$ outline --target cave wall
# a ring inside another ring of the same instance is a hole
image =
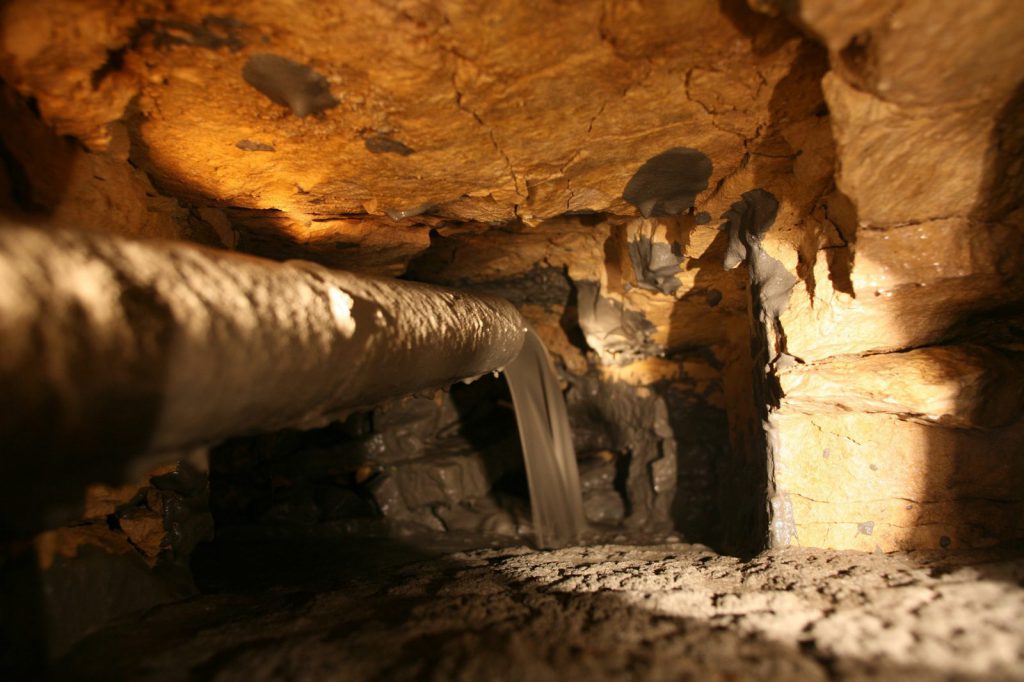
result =
[[[776,348],[794,359],[770,368],[767,379],[777,383],[778,397],[768,421],[774,464],[774,542],[885,551],[929,547],[979,547],[1022,536],[1024,529],[1024,478],[1021,305],[1024,294],[1024,215],[1021,211],[1022,106],[1020,72],[1024,48],[1014,37],[1024,26],[1024,16],[1010,3],[854,3],[840,11],[820,2],[804,2],[792,17],[828,46],[830,69],[822,81],[838,152],[834,189],[820,207],[819,250],[804,254],[789,307],[779,316]]]
[[[11,220],[202,242],[275,259],[306,258],[331,266],[501,293],[515,302],[554,353],[586,451],[608,451],[626,460],[628,524],[635,528],[669,526],[726,551],[749,554],[771,543],[867,549],[981,545],[1022,536],[1024,455],[1021,450],[1021,180],[1020,16],[1012,3],[851,2],[622,2],[559,3],[397,1],[292,8],[280,2],[88,2],[12,0],[0,9],[4,215]],[[694,191],[695,207],[629,201],[631,181],[653,158],[684,146],[711,161],[706,187]],[[595,414],[607,424],[626,418],[644,423],[590,438],[583,427]]]

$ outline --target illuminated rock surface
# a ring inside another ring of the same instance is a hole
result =
[[[639,547],[613,545],[539,553],[523,549],[472,551],[396,567],[416,557],[416,549],[370,544],[337,549],[333,559],[327,541],[301,565],[292,564],[288,576],[306,587],[262,584],[267,568],[281,565],[267,554],[249,556],[245,576],[224,572],[232,591],[158,609],[89,637],[63,661],[63,669],[85,677],[94,672],[140,680],[386,679],[611,680],[652,679],[913,679],[1019,679],[1024,673],[1022,563],[990,556],[882,555],[803,549],[775,550],[745,564],[693,545],[667,544]]]

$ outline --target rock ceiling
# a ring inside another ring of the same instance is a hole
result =
[[[265,238],[305,242],[367,242],[368,222],[392,233],[383,240],[425,244],[426,234],[412,228],[445,219],[499,224],[519,220],[531,225],[568,213],[638,214],[622,197],[631,176],[652,156],[680,146],[699,150],[714,163],[709,187],[698,203],[717,218],[744,189],[772,183],[772,167],[782,165],[790,181],[794,164],[801,182],[800,197],[808,204],[821,193],[831,172],[831,138],[818,84],[825,67],[824,51],[810,44],[787,22],[752,13],[742,2],[455,2],[414,1],[302,4],[245,1],[201,2],[48,2],[10,3],[3,21],[6,77],[23,93],[33,96],[44,119],[96,151],[118,146],[126,125],[132,160],[162,192],[228,212],[231,219]],[[742,186],[730,187],[730,180],[746,172]]]

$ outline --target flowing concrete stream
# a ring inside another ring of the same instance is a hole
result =
[[[522,350],[516,359],[506,367],[505,374],[512,395],[528,479],[535,538],[539,547],[554,548],[577,543],[586,527],[579,476],[565,403],[550,358],[542,341],[532,330],[528,330]]]

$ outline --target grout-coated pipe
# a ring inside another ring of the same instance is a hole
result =
[[[137,242],[105,234],[0,226],[0,535],[20,535],[62,521],[75,514],[75,505],[60,514],[63,500],[80,501],[84,486],[93,482],[120,483],[140,456],[211,444],[230,436],[289,427],[307,428],[326,423],[352,409],[503,368],[516,357],[524,341],[524,324],[517,310],[506,300],[404,281],[359,276],[297,261],[279,263],[177,242]]]

